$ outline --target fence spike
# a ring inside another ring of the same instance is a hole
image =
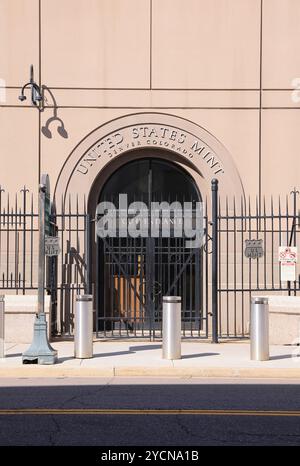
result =
[[[15,195],[15,213],[16,217],[15,222],[17,226],[18,220],[18,207],[17,196],[17,192]],[[13,214],[13,209],[12,212]]]
[[[0,216],[2,213],[2,193],[6,191],[2,188],[2,185],[0,185]]]
[[[10,204],[9,194],[8,192],[7,199],[7,225],[9,225],[9,220]]]
[[[66,230],[65,229],[65,218],[64,203],[64,199],[62,194],[61,199],[61,221],[62,231]]]
[[[251,217],[251,201],[250,196],[249,194],[248,203],[248,209],[249,217]]]
[[[11,224],[13,227],[14,223],[14,209],[12,204],[11,209]]]
[[[20,205],[19,208],[19,212],[17,212],[17,198],[16,201],[16,214],[18,215],[19,221],[19,226],[23,225],[22,224],[22,216],[24,217],[26,214],[26,212],[23,212],[22,214],[22,210]]]
[[[86,194],[84,194],[83,201],[84,207],[83,205],[84,210],[83,208],[84,212],[84,214],[85,216],[87,212],[86,199]]]

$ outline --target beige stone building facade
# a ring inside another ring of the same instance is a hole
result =
[[[300,43],[299,39],[300,0],[0,0],[0,128],[1,188],[12,195],[11,204],[24,186],[34,194],[33,202],[36,207],[38,182],[42,173],[49,173],[52,193],[58,201],[79,194],[79,202],[85,197],[92,217],[103,186],[115,172],[126,164],[143,159],[163,160],[191,176],[202,200],[206,198],[210,210],[211,180],[217,177],[222,200],[226,197],[241,199],[258,197],[261,206],[264,196],[284,196],[300,184]],[[29,89],[25,90],[26,101],[18,100],[22,86],[28,81],[31,63],[34,70],[34,79],[42,91],[43,100],[36,107],[31,104]],[[241,322],[245,329],[248,322]]]
[[[114,119],[142,112],[166,113],[189,120],[210,132],[228,151],[233,164],[240,175],[245,192],[251,194],[287,193],[291,187],[298,184],[299,160],[299,93],[291,91],[300,84],[295,78],[300,78],[299,28],[300,4],[297,0],[86,0],[1,0],[0,7],[1,60],[0,73],[6,87],[6,98],[1,100],[1,159],[2,185],[12,193],[25,184],[31,189],[36,189],[39,171],[49,173],[53,186],[65,161],[76,145],[96,128]],[[51,90],[53,98],[47,94],[44,111],[40,113],[28,103],[18,101],[19,89],[28,81],[30,64],[34,64],[35,80]],[[57,132],[58,121],[49,124],[52,138],[45,137],[39,130],[53,116],[54,98],[56,102],[58,116],[64,123],[68,137],[61,137]]]

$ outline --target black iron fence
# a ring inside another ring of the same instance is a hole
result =
[[[285,199],[277,198],[263,199],[260,205],[257,199],[252,205],[250,199],[246,203],[243,199],[238,202],[219,199],[218,228],[217,226],[218,243],[218,333],[223,337],[247,336],[249,332],[249,316],[251,295],[298,295],[300,287],[299,266],[289,263],[294,270],[295,279],[291,281],[284,277],[281,263],[279,259],[279,248],[296,247],[299,242],[300,222],[300,214],[298,208],[298,192],[295,188]]]
[[[67,202],[62,202],[57,213],[54,204],[52,207],[52,212],[53,234],[57,235],[60,239],[61,251],[58,257],[52,257],[48,258],[46,281],[47,292],[51,295],[53,322],[56,323],[54,330],[55,334],[68,335],[72,335],[74,328],[74,320],[76,295],[84,293],[91,292],[91,280],[89,275],[90,265],[89,257],[90,235],[90,217],[87,212],[85,199],[80,203],[78,197],[72,202],[70,196]]]
[[[140,262],[153,256],[152,267],[156,268],[161,279],[165,273],[167,282],[186,264],[186,275],[182,273],[176,283],[176,293],[182,293],[187,308],[183,310],[183,333],[186,338],[208,338],[211,334],[215,338],[242,338],[248,336],[250,301],[251,294],[267,295],[274,294],[297,295],[300,289],[299,268],[297,264],[295,280],[284,280],[278,256],[280,247],[297,246],[299,241],[300,217],[298,210],[298,192],[294,189],[285,199],[277,198],[263,199],[261,203],[242,200],[229,200],[216,197],[217,203],[207,204],[204,222],[206,232],[203,247],[189,259],[180,242],[168,245],[158,241],[157,250],[149,251],[145,244],[141,244],[140,255],[136,249],[131,255],[128,246],[118,262],[112,259],[112,253],[116,246],[107,244],[102,257],[112,269],[111,282],[120,284],[116,287],[120,294],[115,298],[118,303],[117,313],[111,317],[114,323],[110,328],[107,324],[106,308],[102,309],[99,297],[106,285],[97,272],[99,256],[91,251],[91,244],[95,241],[93,217],[88,214],[85,199],[69,199],[52,209],[52,233],[60,236],[61,250],[60,256],[47,259],[47,276],[45,292],[51,295],[52,311],[52,333],[59,335],[72,335],[74,327],[73,317],[76,294],[85,292],[94,293],[95,327],[100,338],[120,337],[161,337],[161,306],[158,296],[169,287],[164,283],[162,288],[144,289],[145,279],[149,281],[149,269],[146,264],[145,277],[140,278],[141,268],[128,278],[131,269],[130,260],[136,256]],[[24,187],[13,199],[0,188],[0,293],[5,294],[37,294],[38,217],[33,195]],[[142,310],[146,294],[154,312],[154,327],[145,326],[148,318],[141,317],[139,325],[135,325],[138,316],[150,316]],[[134,286],[142,299],[134,304]],[[173,260],[180,257],[182,264]],[[157,279],[151,280],[156,285]],[[122,274],[122,266],[126,273]]]
[[[19,294],[25,294],[32,291],[37,290],[37,251],[35,247],[38,240],[38,214],[34,204],[33,194],[30,194],[28,189],[24,186],[17,195],[13,198],[6,194],[4,189],[0,187],[0,288],[3,292],[7,292]]]

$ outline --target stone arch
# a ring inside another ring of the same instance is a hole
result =
[[[58,198],[71,194],[85,195],[87,199],[90,191],[101,171],[108,167],[112,162],[118,159],[118,164],[122,164],[121,158],[130,152],[131,156],[138,154],[138,150],[143,148],[162,149],[172,158],[172,153],[175,161],[185,166],[193,175],[197,182],[202,193],[209,195],[211,180],[215,178],[219,179],[220,193],[229,196],[245,197],[241,178],[230,154],[221,142],[204,128],[184,118],[164,113],[154,112],[142,112],[123,116],[112,120],[96,128],[77,144],[67,158],[60,171],[55,187],[54,196]]]

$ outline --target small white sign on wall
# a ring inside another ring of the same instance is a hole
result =
[[[280,264],[280,271],[281,281],[296,281],[296,275],[297,253],[297,247],[285,246],[279,246],[279,257],[278,257]]]

